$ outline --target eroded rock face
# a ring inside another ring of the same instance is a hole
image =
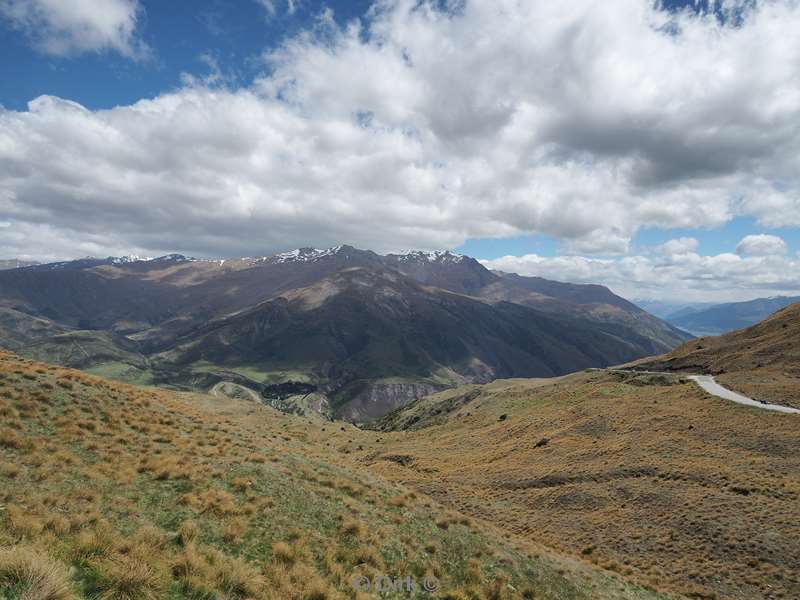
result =
[[[398,408],[406,405],[422,397],[442,390],[444,387],[426,383],[375,383],[366,385],[349,401],[340,410],[340,418],[354,422],[369,421],[380,417]]]

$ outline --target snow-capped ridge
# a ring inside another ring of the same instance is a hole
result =
[[[242,260],[254,262],[268,262],[274,264],[313,262],[328,257],[337,255],[345,246],[339,245],[325,249],[320,249],[308,247],[299,248],[269,256],[257,257],[256,258],[248,257],[243,258]]]
[[[440,251],[425,251],[415,250],[397,256],[398,260],[402,262],[419,261],[438,263],[448,262],[455,263],[461,263],[466,257],[463,255],[452,252],[450,250]]]
[[[187,257],[181,254],[173,253],[155,257],[147,257],[136,255],[127,255],[119,257],[108,257],[108,261],[112,264],[118,265],[123,264],[128,264],[140,262],[180,262],[193,261],[196,259]]]

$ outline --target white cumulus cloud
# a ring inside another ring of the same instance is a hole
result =
[[[731,252],[710,256],[703,256],[676,244],[672,249],[653,255],[634,255],[611,259],[602,259],[579,256],[564,256],[548,257],[531,254],[523,256],[509,256],[481,262],[490,269],[579,283],[597,283],[607,285],[624,297],[677,302],[702,301],[719,302],[743,300],[774,295],[800,295],[800,260],[796,257],[788,257],[779,252],[757,256],[742,256]]]
[[[695,252],[699,246],[699,240],[691,237],[683,237],[670,240],[666,242],[659,247],[659,250],[665,254],[670,255],[683,255]]]
[[[788,247],[784,240],[778,236],[762,234],[756,235],[749,235],[742,239],[735,249],[738,254],[747,256],[752,255],[780,255],[788,253]]]
[[[142,57],[147,54],[147,48],[136,36],[136,29],[142,9],[137,0],[0,0],[0,18],[6,19],[12,26],[25,32],[39,49],[48,54],[65,56],[97,51],[111,50],[132,58]]]
[[[0,220],[11,223],[0,240],[0,255],[82,254],[89,239],[96,254],[126,248],[144,253],[171,250],[200,255],[252,255],[302,245],[329,245],[346,242],[378,250],[455,247],[468,238],[544,233],[559,239],[574,253],[625,256],[639,228],[719,227],[738,215],[750,215],[767,227],[797,221],[800,210],[800,35],[800,5],[792,0],[759,3],[736,24],[688,12],[673,14],[641,0],[551,2],[543,0],[472,0],[462,3],[379,0],[365,18],[341,28],[323,11],[312,28],[265,55],[265,72],[251,87],[226,89],[186,77],[184,88],[127,106],[93,112],[65,99],[44,96],[31,101],[26,111],[0,110]],[[135,2],[123,0],[73,1],[72,5],[118,7],[104,18],[100,46],[131,48],[136,20]],[[0,0],[5,11],[24,23],[28,12],[18,7],[56,5],[56,0]],[[686,241],[669,248],[689,260],[696,248]]]

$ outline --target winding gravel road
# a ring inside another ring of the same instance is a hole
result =
[[[800,410],[785,406],[760,402],[728,389],[716,382],[713,376],[707,375],[696,375],[687,377],[694,381],[709,394],[744,405],[762,409],[786,413],[800,413]]]
[[[760,409],[786,413],[799,414],[800,410],[787,406],[772,404],[755,400],[731,390],[717,383],[713,376],[707,375],[688,375],[687,378],[693,380],[704,390],[711,395],[740,404]],[[611,371],[634,374],[668,375],[672,376],[679,375],[681,373],[671,372],[647,371],[641,371],[633,369],[607,369]]]

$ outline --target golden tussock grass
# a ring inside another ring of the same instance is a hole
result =
[[[456,524],[477,528],[460,514],[496,525],[515,538],[540,542],[644,584],[675,593],[738,598],[800,597],[800,562],[794,549],[800,536],[800,458],[800,430],[793,415],[777,415],[708,397],[693,385],[634,386],[614,381],[602,373],[584,373],[545,387],[524,381],[498,382],[486,386],[469,407],[470,420],[452,416],[441,425],[400,435],[386,433],[370,451],[368,462],[374,470],[409,487],[417,486],[459,514],[440,513],[435,524],[447,532]],[[381,457],[414,456],[414,469]],[[389,500],[392,505],[404,507],[403,498]],[[498,414],[510,415],[500,423]]]
[[[18,546],[10,548],[0,549],[0,585],[12,587],[18,590],[20,600],[71,600],[75,598],[71,586],[67,567],[61,563],[54,560],[42,552],[25,546]]]
[[[297,555],[294,548],[284,541],[279,541],[272,544],[271,551],[271,557],[276,562],[288,565],[294,564],[297,559]]]
[[[133,556],[119,556],[96,564],[98,576],[97,589],[99,593],[98,600],[156,600],[159,596],[164,587],[164,581],[160,573],[141,558]]]
[[[442,511],[423,495],[370,474],[356,446],[375,447],[375,435],[350,428],[330,434],[339,437],[333,447],[351,447],[351,454],[333,452],[319,437],[320,425],[247,403],[224,403],[215,398],[131,387],[60,369],[46,369],[34,379],[24,378],[7,367],[21,362],[0,351],[0,373],[9,388],[0,405],[13,419],[14,426],[2,425],[32,449],[24,450],[15,443],[0,447],[0,540],[34,541],[73,567],[66,580],[87,599],[145,598],[257,600],[364,599],[349,584],[354,572],[377,576],[384,573],[434,573],[457,587],[467,559],[481,551],[482,567],[509,573],[516,585],[527,582],[528,573],[500,560],[511,548],[499,537],[489,539],[458,525],[439,530],[432,521],[438,516],[456,524],[464,521],[455,511]],[[469,586],[472,597],[486,600],[490,579]],[[489,543],[505,549],[495,558],[484,548]],[[20,370],[29,373],[34,366],[24,363]],[[421,539],[435,551],[423,552]]]

